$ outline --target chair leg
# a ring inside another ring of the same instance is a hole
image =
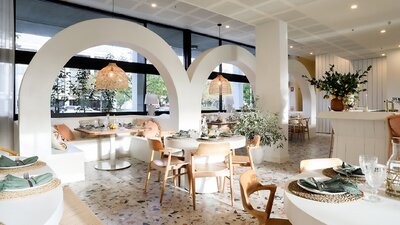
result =
[[[160,182],[161,174],[160,170],[159,172],[158,170],[158,182]]]
[[[221,193],[225,193],[224,192],[226,185],[226,178],[224,175],[223,180]]]
[[[174,187],[178,186],[177,185],[177,177],[176,170],[172,170],[173,175],[173,179]]]
[[[160,203],[161,206],[162,204],[162,203],[164,192],[168,177],[169,170],[167,169],[166,168],[165,172],[162,185],[161,188]]]
[[[145,193],[146,193],[148,188],[148,184],[151,174],[151,166],[149,163],[147,175],[145,183]]]
[[[191,189],[192,194],[193,208],[193,210],[196,210],[195,204],[196,202],[196,190],[195,179],[193,176],[191,180],[192,186],[192,191]]]
[[[179,168],[178,171],[178,186],[181,187],[181,173],[182,171],[181,170],[183,169]]]
[[[233,183],[233,177],[231,172],[231,175],[229,179],[230,179],[230,185],[231,199],[231,206],[233,206],[234,198]]]

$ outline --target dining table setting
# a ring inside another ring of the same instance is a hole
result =
[[[387,165],[378,164],[378,157],[367,155],[359,155],[359,165],[355,165],[345,162],[340,165],[321,169],[304,171],[295,176],[286,183],[284,196],[288,219],[295,225],[321,225],[319,224],[346,225],[399,224],[398,215],[400,215],[400,199],[386,194],[385,185],[387,177]]]
[[[61,218],[63,211],[63,197],[61,181],[55,175],[52,169],[44,162],[40,160],[38,156],[27,157],[17,156],[12,156],[0,155],[0,224],[14,225],[27,224],[36,224],[41,225],[46,224],[58,224]],[[15,212],[22,212],[23,216],[19,213]]]

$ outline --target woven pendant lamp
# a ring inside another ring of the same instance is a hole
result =
[[[209,86],[209,94],[212,95],[230,95],[232,94],[231,85],[229,81],[221,75],[218,75],[217,77],[212,80]]]
[[[129,85],[128,84],[129,82],[127,74],[119,67],[114,63],[109,63],[107,66],[100,70],[96,76],[96,88],[97,90],[101,89],[112,90],[119,90],[128,89]]]

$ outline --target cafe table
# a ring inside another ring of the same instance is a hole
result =
[[[99,170],[105,170],[107,171],[118,170],[127,168],[131,166],[130,162],[129,162],[125,160],[117,160],[116,157],[115,138],[117,134],[130,133],[135,132],[142,131],[146,128],[139,127],[135,128],[131,128],[119,127],[117,129],[101,128],[91,129],[79,128],[75,128],[76,131],[89,135],[99,137],[105,136],[109,136],[110,140],[110,159],[108,160],[99,161],[95,164],[95,168]]]
[[[246,137],[239,135],[228,137],[220,137],[213,139],[208,139],[204,140],[199,138],[175,138],[169,137],[165,138],[164,142],[166,147],[181,149],[183,149],[185,158],[186,161],[190,161],[191,153],[197,149],[200,143],[206,143],[225,142],[229,143],[231,149],[236,149],[241,148],[246,146]],[[196,193],[214,193],[218,191],[217,183],[215,178],[197,178],[196,183]],[[203,163],[207,162],[211,163],[217,161],[222,161],[219,159],[215,157],[199,158],[195,160],[199,160],[198,163]],[[183,184],[188,188],[188,183],[185,179],[187,178],[183,176]]]
[[[60,222],[63,212],[63,195],[62,186],[58,179],[54,178],[51,183],[41,186],[30,188],[25,191],[0,192],[0,224],[11,225],[23,225],[27,224],[32,225],[56,225]],[[11,170],[0,170],[0,179],[3,180],[6,175],[10,173],[14,175],[23,177],[23,173],[28,172],[30,176],[34,176],[46,173],[54,173],[52,169],[45,164],[41,167],[33,165],[25,168],[24,171],[18,172],[14,172]],[[31,191],[36,191],[36,193],[32,193],[28,195],[24,196],[23,195]],[[11,198],[9,198],[9,194],[18,195]],[[21,194],[21,198],[17,196]]]
[[[379,191],[379,195],[380,201],[376,202],[372,202],[365,200],[365,197],[354,201],[339,203],[325,203],[307,199],[298,196],[292,193],[288,188],[288,186],[291,181],[309,177],[323,177],[322,170],[317,170],[313,171],[308,171],[295,176],[285,185],[284,199],[285,207],[288,218],[293,225],[375,225],[400,225],[400,200],[388,197],[384,192],[383,186]]]

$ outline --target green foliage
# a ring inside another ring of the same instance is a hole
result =
[[[61,69],[63,70],[60,70],[59,74],[52,88],[51,99],[52,106],[54,106],[54,111],[56,112],[60,112],[60,106],[62,107],[63,103],[68,100],[68,97],[70,93],[70,88],[69,90],[70,85],[70,81],[71,73],[69,72],[65,72],[65,69]]]
[[[346,73],[342,74],[334,70],[334,65],[331,65],[329,70],[325,72],[321,79],[311,78],[305,75],[303,75],[308,81],[312,85],[319,91],[323,91],[327,94],[323,97],[328,99],[330,94],[333,98],[338,97],[342,98],[351,95],[356,95],[360,92],[366,91],[366,88],[362,88],[367,82],[366,77],[368,72],[371,70],[372,66],[369,66],[366,70],[362,72],[359,70],[354,73]]]
[[[163,80],[162,80],[161,76],[157,75],[152,75],[148,74],[146,77],[146,89],[147,93],[150,93],[155,94],[158,96],[161,107],[169,102],[168,97],[167,89],[165,85]]]
[[[90,79],[91,77],[90,71],[88,70],[79,69],[75,77],[75,82],[71,83],[70,85],[70,89],[72,93],[74,98],[79,101],[78,102],[80,107],[83,112],[86,112],[86,109],[90,107],[90,100],[94,100],[95,86],[94,79]]]
[[[286,140],[286,138],[282,131],[279,121],[279,114],[277,113],[265,112],[259,109],[257,105],[257,98],[255,102],[253,108],[245,107],[242,108],[242,112],[238,112],[233,115],[229,119],[237,122],[233,127],[233,132],[238,134],[245,135],[246,139],[250,140],[256,135],[260,135],[261,139],[261,145],[265,145],[269,146],[277,144],[278,149],[283,147],[282,140]]]

